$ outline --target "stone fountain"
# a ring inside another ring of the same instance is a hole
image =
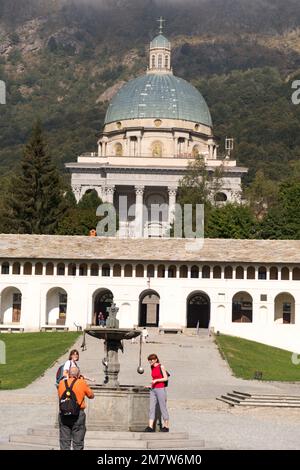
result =
[[[113,431],[143,431],[147,425],[148,421],[149,401],[149,390],[141,386],[129,385],[120,385],[118,379],[120,369],[120,365],[118,357],[118,350],[124,351],[123,341],[131,339],[140,335],[140,331],[133,329],[125,329],[119,328],[119,321],[116,317],[118,309],[114,303],[107,309],[109,314],[106,323],[106,327],[95,327],[84,329],[86,333],[98,339],[104,340],[105,357],[102,362],[104,369],[104,383],[91,386],[95,396],[94,400],[88,400],[87,417],[87,423],[88,429],[95,429]],[[138,372],[143,374],[143,370],[139,363]]]

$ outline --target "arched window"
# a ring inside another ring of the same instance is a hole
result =
[[[139,263],[136,267],[136,277],[139,277],[143,278],[144,276],[144,266],[140,264]]]
[[[252,280],[256,279],[255,278],[255,268],[252,266],[251,266],[247,268],[247,279]]]
[[[98,276],[99,274],[99,268],[98,264],[94,263],[91,266],[91,276]]]
[[[221,192],[218,192],[215,196],[215,201],[218,202],[226,202],[227,200],[228,199],[226,194]]]
[[[147,277],[154,277],[154,265],[148,265],[147,268]]]
[[[168,278],[176,278],[176,266],[172,265],[173,266],[169,266],[168,271]]]
[[[32,264],[30,262],[26,262],[24,265],[24,274],[27,275],[31,275],[32,273]]]
[[[278,280],[278,271],[277,267],[274,267],[274,266],[270,268],[270,280]]]
[[[152,55],[152,68],[155,68],[155,55]]]
[[[43,273],[43,264],[39,262],[35,264],[35,275],[42,275]]]
[[[156,141],[152,143],[152,157],[162,157],[162,152],[163,154],[162,147],[162,143],[160,141]]]
[[[132,265],[128,264],[126,266],[125,264],[124,272],[124,276],[127,277],[132,277]]]
[[[87,264],[83,263],[81,265],[80,263],[79,270],[79,276],[87,276]]]
[[[68,266],[68,275],[71,276],[76,276],[76,264],[74,263],[70,263]]]
[[[186,265],[182,265],[181,267],[180,265],[179,276],[181,278],[187,278],[188,276],[188,269]]]
[[[233,277],[233,270],[231,266],[226,266],[224,271],[224,275],[225,279],[232,279]]]
[[[115,156],[123,156],[123,148],[121,143],[116,143],[114,147],[115,150],[114,154],[115,152]]]
[[[102,267],[102,276],[105,277],[110,277],[110,265],[108,264],[104,264]]]
[[[199,278],[199,267],[197,266],[192,266],[191,271],[191,278]]]
[[[119,264],[115,264],[113,267],[113,277],[121,277],[121,265]]]
[[[245,323],[252,323],[253,303],[251,295],[246,292],[239,292],[233,297],[232,302],[232,322]]]
[[[54,271],[54,267],[53,263],[49,262],[46,265],[46,275],[53,275]]]
[[[1,274],[9,274],[9,263],[7,262],[3,262],[1,268]]]
[[[20,273],[20,269],[21,267],[19,262],[15,262],[13,265],[13,268],[12,273],[16,275],[19,275]]]
[[[281,280],[289,280],[289,268],[285,267],[284,266],[281,270]]]
[[[213,278],[216,279],[220,279],[221,277],[221,267],[219,266],[215,266],[213,269]]]
[[[207,279],[211,278],[210,277],[210,266],[203,266],[202,271],[202,278]]]
[[[160,53],[158,56],[158,69],[162,69],[162,56]]]
[[[163,265],[159,265],[158,268],[158,277],[160,278],[164,278],[165,276],[165,266]]]
[[[244,268],[242,266],[238,266],[236,269],[236,279],[244,279]]]
[[[267,272],[266,267],[262,266],[260,268],[259,266],[258,275],[258,279],[261,280],[266,280],[267,278]]]
[[[300,269],[299,267],[295,267],[293,270],[293,275],[292,279],[295,280],[300,280]]]
[[[65,274],[65,265],[63,263],[59,263],[57,266],[57,275],[62,276],[66,275]]]

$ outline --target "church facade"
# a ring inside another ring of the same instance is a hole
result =
[[[106,314],[107,307],[114,301],[119,309],[118,317],[121,327],[144,327],[166,329],[207,328],[300,353],[300,241],[228,240],[205,240],[202,249],[197,252],[188,249],[187,243],[195,243],[195,240],[157,238],[137,239],[126,239],[74,236],[0,235],[0,331],[74,330],[96,324],[100,312]]]
[[[120,196],[126,196],[128,207],[144,205],[150,215],[150,209],[153,204],[168,206],[168,210],[157,221],[146,217],[141,231],[144,236],[161,236],[172,221],[179,183],[187,171],[189,165],[198,155],[203,157],[207,171],[214,175],[217,169],[222,170],[222,177],[218,183],[219,188],[215,198],[219,203],[241,201],[241,177],[247,172],[246,168],[240,167],[228,156],[218,156],[218,146],[214,137],[212,121],[209,109],[203,97],[197,89],[184,80],[174,76],[171,65],[171,45],[168,39],[161,33],[150,42],[149,64],[146,74],[128,82],[118,91],[109,104],[105,118],[104,128],[98,139],[98,150],[93,153],[86,153],[78,157],[77,162],[65,164],[71,175],[71,184],[78,202],[87,191],[95,190],[103,202],[113,203],[118,212]],[[120,225],[124,233],[130,234],[132,220],[120,220]]]

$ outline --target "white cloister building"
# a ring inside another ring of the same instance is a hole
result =
[[[119,308],[120,327],[130,327],[141,326],[167,328],[212,328],[216,331],[241,337],[300,353],[300,241],[224,240],[205,239],[202,249],[195,253],[187,248],[187,243],[195,242],[182,239],[126,239],[74,236],[18,235],[0,235],[0,331],[74,330],[96,324],[97,314],[107,308],[113,299]]]
[[[161,32],[150,44],[149,65],[146,74],[128,82],[117,92],[110,103],[105,117],[104,128],[98,139],[98,150],[93,153],[85,153],[77,158],[77,162],[65,164],[71,175],[71,184],[78,202],[87,191],[95,190],[103,202],[113,203],[118,211],[120,196],[126,196],[129,207],[134,205],[138,209],[143,204],[149,209],[153,204],[167,205],[169,209],[159,220],[144,220],[143,224],[145,236],[157,236],[162,234],[171,221],[180,180],[187,172],[188,164],[200,155],[204,158],[206,169],[213,175],[217,169],[222,169],[222,176],[216,200],[222,202],[241,201],[241,176],[247,172],[246,168],[238,167],[235,160],[231,160],[229,155],[218,157],[218,146],[214,137],[210,111],[203,97],[197,89],[184,80],[173,75],[171,64],[171,43]],[[121,220],[119,225],[130,234],[130,222]]]

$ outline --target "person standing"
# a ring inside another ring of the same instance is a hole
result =
[[[78,361],[79,361],[79,354],[78,350],[74,349],[70,351],[69,358],[65,363],[64,366],[63,374],[64,378],[68,378],[69,375],[68,374],[71,367],[76,367],[79,369],[80,369]]]
[[[149,426],[144,430],[147,432],[154,432],[154,422],[156,414],[156,407],[157,403],[158,403],[164,423],[164,425],[161,429],[162,432],[169,432],[169,416],[166,403],[167,401],[167,397],[165,384],[168,380],[167,372],[164,366],[160,363],[158,358],[156,354],[152,354],[148,356],[148,361],[151,367],[152,382],[150,392]]]
[[[85,399],[86,395],[90,399],[94,399],[94,394],[82,377],[79,377],[80,372],[78,368],[72,366],[69,371],[69,379],[60,381],[58,388],[58,395],[60,399],[66,390],[67,386],[71,388],[75,395],[77,403],[80,407],[79,414],[76,416],[66,416],[59,414],[58,423],[59,421],[59,434],[60,450],[70,450],[72,444],[73,450],[84,450],[84,439],[86,431],[85,421],[86,423],[85,406]]]

